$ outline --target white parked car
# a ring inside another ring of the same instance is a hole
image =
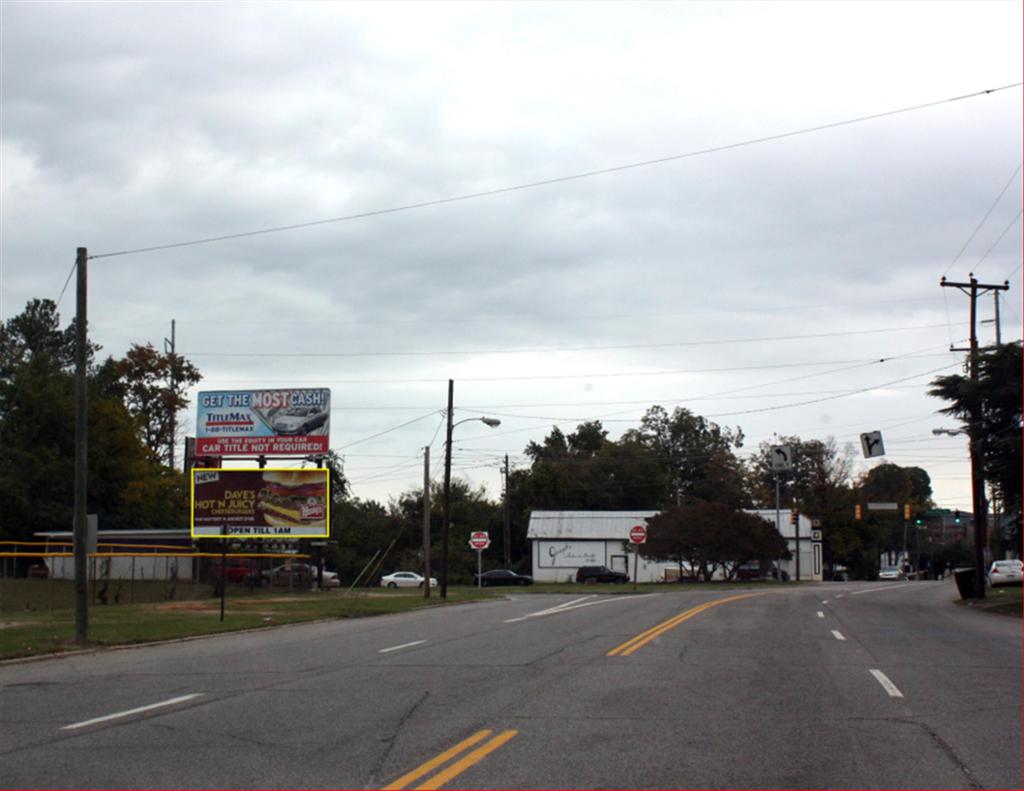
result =
[[[990,586],[994,587],[1000,585],[1021,585],[1024,574],[1024,563],[1020,560],[999,560],[992,563],[988,575],[988,579]]]
[[[905,576],[903,572],[899,567],[893,566],[889,566],[881,569],[878,576],[878,580],[904,580]]]
[[[381,586],[392,589],[400,587],[423,587],[424,577],[418,573],[406,571],[398,571],[381,577]],[[438,583],[435,577],[430,577],[430,588],[437,587]]]

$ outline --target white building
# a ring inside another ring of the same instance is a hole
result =
[[[629,537],[629,530],[636,525],[646,525],[646,519],[657,514],[657,510],[634,510],[630,511],[532,511],[526,536],[531,543],[532,573],[536,582],[562,582],[574,580],[577,569],[583,566],[602,565],[625,573],[641,582],[655,582],[665,580],[666,570],[677,569],[678,565],[669,561],[647,559],[635,556]],[[800,580],[822,580],[821,530],[813,527],[811,519],[801,514],[799,518],[800,556]],[[791,511],[787,509],[779,511],[779,532],[785,538],[794,558],[779,564],[796,580],[796,529],[791,523]],[[774,509],[748,511],[775,523],[777,515]]]

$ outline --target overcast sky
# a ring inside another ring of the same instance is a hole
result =
[[[131,343],[162,345],[175,319],[177,346],[205,375],[200,390],[322,385],[332,389],[331,445],[341,453],[356,496],[384,501],[422,485],[423,446],[431,445],[434,480],[440,480],[447,379],[455,379],[455,418],[500,417],[500,428],[469,421],[455,429],[454,472],[499,498],[502,458],[521,468],[527,442],[599,418],[615,439],[652,405],[679,406],[746,433],[745,456],[776,434],[849,442],[861,469],[859,433],[882,430],[889,462],[926,468],[940,506],[970,510],[969,469],[963,438],[934,436],[931,429],[956,425],[925,392],[935,375],[959,371],[968,334],[968,297],[938,284],[941,277],[1011,283],[1001,310],[1003,340],[1021,338],[1021,213],[1022,89],[968,96],[1022,81],[1021,2],[803,3],[49,3],[4,1],[2,15],[2,256],[0,318],[15,316],[32,297],[59,298],[79,245],[89,248],[89,328],[105,354],[122,356]],[[105,254],[375,212],[653,161],[661,162],[537,186],[280,232],[118,256]],[[929,103],[921,109],[741,146],[734,145]],[[64,322],[74,315],[74,283],[59,303]],[[990,295],[979,306],[980,319],[993,318]],[[994,326],[982,324],[981,342],[994,340]]]

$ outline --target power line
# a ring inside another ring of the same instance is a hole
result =
[[[819,366],[878,362],[881,358],[866,359],[735,366],[712,368],[672,369],[649,371],[595,372],[575,374],[558,374],[491,377],[460,377],[459,382],[495,382],[580,379],[663,376],[691,374],[741,372]],[[396,384],[431,384],[446,383],[447,379],[325,379],[298,380],[293,378],[281,380],[265,379],[217,379],[211,381],[226,384],[257,383],[264,384],[285,383],[290,385],[309,384],[338,384],[357,385]],[[948,355],[948,350],[938,354],[900,355],[904,359]]]
[[[1024,83],[1017,83],[925,103],[796,130],[688,152],[569,175],[477,192],[319,220],[179,242],[91,255],[90,260],[185,247],[301,229],[441,205],[551,185],[686,159],[788,138],[924,109],[986,95],[1020,86]]]
[[[1024,162],[1020,162],[987,211],[970,235],[967,240],[943,273],[944,277],[957,262],[966,250],[978,232],[985,223],[1000,201],[1007,190],[1015,179],[1018,174],[1024,166]]]
[[[349,443],[330,449],[335,451],[339,451],[376,438],[408,426],[437,414],[437,409],[427,414],[388,429]]]
[[[434,326],[442,324],[472,324],[479,323],[492,325],[496,322],[512,318],[538,323],[548,323],[556,321],[597,321],[626,320],[634,322],[641,318],[646,322],[663,319],[678,321],[679,313],[654,313],[640,312],[605,314],[528,314],[519,312],[512,314],[492,313],[486,316],[464,317],[432,317],[401,319],[357,318],[343,319],[322,318],[314,319],[274,319],[275,326],[348,325],[363,327],[376,325],[387,326]],[[751,307],[729,306],[728,317],[746,313],[755,316],[778,313],[789,314],[796,310],[803,312],[841,308],[938,303],[942,297],[937,297],[802,304],[779,304]],[[266,326],[266,319],[244,319],[240,320],[218,319],[187,319],[188,326]],[[105,322],[92,324],[95,329],[117,329],[165,326],[166,320],[147,322]],[[722,310],[686,311],[687,317],[722,315]],[[178,320],[179,328],[185,322]]]
[[[497,354],[534,354],[647,349],[657,349],[754,343],[841,337],[942,328],[948,324],[931,324],[861,330],[782,336],[767,336],[697,341],[682,341],[665,343],[562,347],[544,347],[513,349],[398,351],[336,352],[183,352],[183,356],[194,357],[335,358],[389,357],[408,356],[417,357],[455,355],[459,356]]]
[[[769,412],[833,400],[876,390],[939,372],[959,364],[954,363],[910,376],[853,390],[846,391],[839,394],[812,400],[777,405],[756,409],[704,415],[701,417],[712,418]],[[486,437],[498,437],[524,433],[537,430],[553,423],[557,426],[562,424],[587,422],[598,420],[604,423],[639,423],[641,418],[628,418],[618,419],[601,416],[579,417],[560,417],[524,416],[509,415],[508,417],[545,421],[545,423],[537,424],[520,429],[490,433]],[[473,441],[481,438],[469,437],[456,441],[461,442]]]
[[[1009,231],[1017,222],[1021,217],[1024,210],[1019,210],[1015,217],[1011,221],[988,249],[981,257],[975,266],[975,271],[994,249]]]

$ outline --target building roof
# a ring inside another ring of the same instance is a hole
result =
[[[533,511],[530,516],[527,539],[579,539],[610,540],[619,539],[628,540],[630,528],[637,525],[646,525],[645,519],[660,512],[655,509],[641,509],[626,511]]]
[[[656,509],[640,509],[624,511],[533,511],[530,516],[526,539],[585,540],[628,540],[630,528],[636,525],[646,525],[645,519],[661,512]],[[789,509],[781,509],[779,513],[780,521],[780,532],[783,537],[792,538],[795,531],[790,523],[791,513]],[[807,516],[800,514],[800,532],[803,537],[810,538],[813,523]],[[747,513],[753,513],[775,523],[776,509],[748,509]]]

